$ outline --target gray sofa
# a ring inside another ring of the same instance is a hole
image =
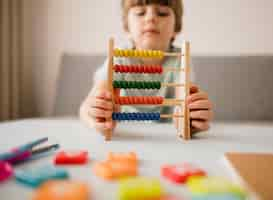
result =
[[[273,94],[272,90],[273,86],[273,56],[201,56],[195,56],[192,58],[195,75],[195,83],[208,93],[214,105],[215,116],[215,120],[273,120]],[[87,55],[65,54],[62,57],[62,61],[60,69],[54,111],[54,116],[73,116],[77,115],[79,106],[81,102],[86,96],[92,86],[92,78],[95,70],[103,63],[105,56],[101,55]]]

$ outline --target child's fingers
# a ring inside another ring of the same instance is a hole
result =
[[[191,109],[204,109],[211,110],[212,108],[212,103],[208,100],[200,100],[193,102],[188,105],[188,108]]]
[[[209,123],[208,121],[196,120],[192,120],[191,123],[192,128],[197,131],[204,131],[209,129]]]
[[[92,98],[91,103],[90,101],[90,106],[96,108],[100,108],[106,110],[112,110],[113,108],[112,102],[110,101],[108,101],[103,99],[97,98]]]
[[[187,103],[189,103],[199,100],[204,100],[208,99],[208,95],[206,93],[202,92],[200,92],[192,94],[187,97]]]
[[[96,122],[105,122],[107,120],[104,118],[98,117],[94,120],[96,120]]]
[[[190,87],[190,94],[195,93],[197,93],[199,90],[198,86],[197,86],[193,84],[191,84]]]
[[[213,115],[211,110],[194,110],[196,111],[191,111],[190,114],[190,118],[193,119],[203,120],[207,121],[211,121],[213,116],[211,115]]]
[[[105,127],[109,126],[111,128],[115,128],[117,123],[115,122],[117,121],[112,121],[112,124],[108,125],[107,124],[103,126],[107,126]],[[106,123],[106,119],[104,118],[96,118],[96,122],[99,123],[103,122]]]
[[[110,118],[112,115],[112,111],[106,110],[105,110],[98,108],[91,107],[88,112],[88,115],[94,118]]]
[[[110,92],[106,90],[102,91],[97,91],[94,96],[97,98],[102,99],[111,100],[112,96]]]
[[[96,122],[95,124],[95,128],[99,130],[112,130],[114,127],[114,123],[111,121],[107,121],[105,122]]]

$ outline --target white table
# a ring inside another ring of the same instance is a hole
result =
[[[90,165],[75,167],[68,166],[72,179],[85,181],[88,182],[93,193],[94,199],[107,200],[115,199],[117,184],[114,182],[106,182],[94,176],[91,169],[95,160],[104,160],[108,151],[121,152],[136,151],[141,161],[140,170],[140,174],[146,176],[153,176],[160,177],[160,165],[168,163],[191,162],[203,168],[211,175],[215,175],[230,176],[220,161],[223,156],[224,152],[232,151],[255,152],[268,152],[273,153],[273,123],[253,123],[249,122],[239,123],[222,123],[218,122],[212,124],[212,128],[207,132],[200,134],[196,139],[189,141],[184,141],[177,138],[175,128],[169,124],[120,124],[117,129],[112,141],[106,143],[102,137],[93,130],[89,129],[76,119],[33,119],[3,123],[0,123],[0,150],[2,151],[31,140],[38,138],[47,136],[51,142],[57,142],[61,145],[61,149],[84,149],[89,151],[91,159]],[[22,185],[17,184],[13,179],[0,185],[0,199],[7,200],[5,199],[13,200],[30,199],[33,190]],[[168,192],[186,197],[189,195],[186,187],[176,186],[161,178],[163,185]],[[32,168],[39,165],[52,162],[52,156],[51,156],[17,166],[17,168]]]

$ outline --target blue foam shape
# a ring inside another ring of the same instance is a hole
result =
[[[246,198],[243,198],[240,196],[234,194],[230,194],[226,193],[228,194],[217,194],[201,195],[193,195],[191,199],[192,200],[243,200]]]
[[[65,169],[53,166],[54,165],[46,165],[44,166],[32,169],[16,170],[15,173],[15,177],[17,181],[28,186],[33,187],[37,187],[44,182],[51,179],[65,179],[69,177],[68,171]]]

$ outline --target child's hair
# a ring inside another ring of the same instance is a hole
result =
[[[183,9],[183,4],[182,0],[122,0],[121,2],[122,10],[122,14],[123,26],[126,31],[128,31],[128,22],[127,20],[129,8],[140,5],[157,4],[164,5],[169,7],[174,11],[175,17],[175,28],[174,26],[175,32],[179,33],[181,31],[183,23],[182,16],[183,18],[184,7]]]

